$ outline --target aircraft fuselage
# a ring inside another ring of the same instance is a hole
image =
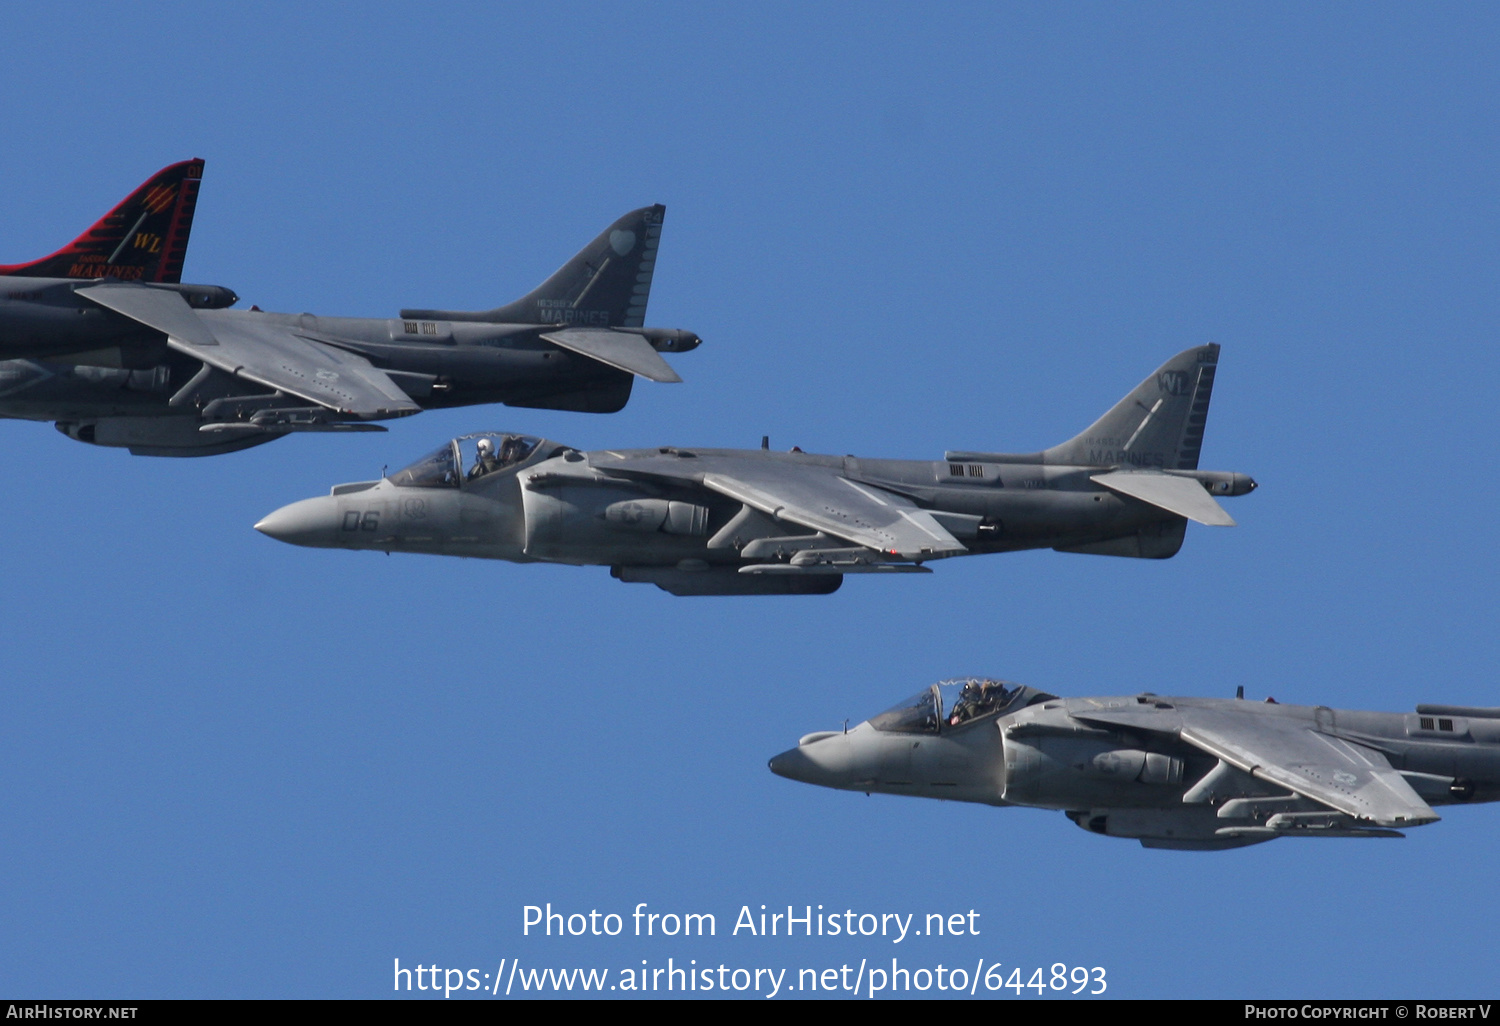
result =
[[[280,437],[276,432],[227,437],[201,433],[204,422],[244,418],[273,390],[219,375],[218,388],[191,389],[203,364],[169,348],[164,335],[74,295],[74,286],[90,284],[57,279],[0,278],[0,354],[21,357],[0,360],[0,418],[56,421],[59,430],[78,440],[156,455],[205,455],[242,448]],[[492,403],[596,413],[614,413],[628,403],[635,376],[545,341],[539,336],[557,326],[421,320],[325,317],[215,308],[234,301],[233,293],[217,287],[170,286],[186,298],[210,329],[224,322],[269,324],[359,355],[384,372],[424,410]],[[637,330],[653,347],[671,352],[697,344],[692,333],[666,329]]]
[[[1500,710],[1424,705],[1407,714],[1147,694],[1104,698],[1060,698],[1021,687],[1004,708],[965,719],[962,705],[943,707],[935,685],[931,709],[922,708],[923,696],[844,731],[816,731],[770,761],[771,771],[791,779],[837,789],[1059,810],[1093,833],[1140,839],[1146,846],[1215,850],[1287,836],[1394,836],[1394,829],[1421,825],[1437,818],[1424,807],[1500,801]],[[1383,817],[1373,802],[1369,816],[1340,812],[1296,790],[1309,783],[1308,791],[1354,800],[1382,786],[1363,777],[1366,770],[1394,781],[1394,789],[1410,797],[1407,808]],[[1266,754],[1293,751],[1281,768]]]
[[[308,499],[274,513],[258,526],[268,534],[301,545],[633,568],[738,567],[753,559],[786,559],[803,549],[830,543],[815,532],[762,515],[746,517],[744,504],[707,489],[627,479],[598,470],[578,451],[556,446],[558,453],[473,481],[464,480],[447,487],[406,487],[390,479],[336,486],[329,496]],[[762,451],[698,449],[691,456],[832,468],[850,480],[906,496],[923,509],[951,515],[942,522],[974,554],[1041,548],[1088,547],[1113,540],[1122,555],[1171,556],[1182,543],[1184,519],[1112,492],[1089,480],[1102,468],[1054,466],[1013,456],[1014,463],[893,460]],[[1185,471],[1220,494],[1241,494],[1252,486],[1244,475]],[[628,458],[658,455],[661,450],[612,450],[610,454]]]

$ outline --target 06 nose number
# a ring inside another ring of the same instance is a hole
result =
[[[377,531],[379,526],[379,511],[371,511],[363,512],[352,510],[343,513],[342,530],[347,532],[360,531]]]

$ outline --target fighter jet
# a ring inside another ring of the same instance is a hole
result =
[[[513,406],[608,413],[626,405],[636,374],[664,383],[681,380],[658,353],[689,351],[701,342],[692,332],[643,327],[665,207],[644,207],[619,219],[533,292],[510,304],[483,312],[407,309],[394,319],[363,319],[227,309],[239,300],[230,288],[179,282],[204,162],[195,159],[164,168],[66,249],[34,263],[0,267],[0,417],[55,421],[59,430],[80,441],[158,456],[214,455],[262,444],[293,432],[385,430],[371,421],[409,415],[424,409],[498,402]]]
[[[1170,558],[1182,544],[1187,519],[1221,526],[1235,523],[1213,497],[1247,494],[1256,483],[1243,474],[1197,470],[1219,348],[1209,344],[1174,356],[1078,438],[1030,455],[949,451],[942,461],[880,460],[781,451],[668,448],[585,452],[531,435],[479,433],[456,439],[387,478],[335,486],[329,495],[300,501],[269,514],[255,528],[278,540],[304,546],[422,553],[580,565],[609,565],[619,581],[652,583],[675,595],[827,594],[839,588],[845,574],[930,572],[929,563],[954,556],[1050,547],[1069,552],[1151,558]]]
[[[795,747],[770,759],[769,768],[782,777],[838,789],[1060,810],[1082,828],[1101,835],[1138,839],[1145,848],[1221,851],[1285,837],[1401,837],[1399,830],[1438,821],[1433,805],[1500,800],[1500,709],[1418,704],[1415,714],[1352,711],[1227,699],[1163,697],[1152,694],[1104,698],[1062,698],[1007,681],[971,678],[941,682],[854,728],[806,734]]]

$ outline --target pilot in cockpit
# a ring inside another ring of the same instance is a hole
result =
[[[477,443],[475,461],[467,476],[468,480],[475,480],[500,468],[504,463],[503,457],[497,460],[494,450],[494,443],[488,438],[481,438]]]
[[[1000,682],[989,680],[970,680],[965,683],[958,699],[954,704],[948,721],[950,725],[958,725],[997,709],[1008,695],[1008,689]]]

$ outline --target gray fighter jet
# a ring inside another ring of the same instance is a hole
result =
[[[226,309],[239,300],[227,287],[181,284],[180,278],[203,162],[190,160],[162,170],[65,250],[33,263],[0,267],[0,417],[55,421],[58,429],[76,440],[158,456],[212,455],[242,449],[302,431],[385,430],[370,422],[427,409],[485,403],[586,412],[615,412],[627,403],[635,375],[669,383],[681,380],[658,353],[689,351],[701,341],[692,332],[643,327],[665,207],[645,207],[619,219],[528,296],[489,311],[402,310],[395,319],[364,319]]]
[[[1401,837],[1400,829],[1437,821],[1432,805],[1500,800],[1500,709],[1418,704],[1415,714],[1368,712],[1223,699],[1163,697],[1152,694],[1106,698],[1061,698],[1015,683],[984,679],[944,681],[850,730],[813,732],[769,762],[770,770],[789,779],[840,789],[1060,810],[1082,828],[1107,836],[1139,839],[1144,847],[1218,851],[1285,837]]]
[[[838,589],[846,573],[926,572],[931,561],[955,556],[1048,547],[1070,552],[1165,559],[1179,551],[1188,518],[1212,525],[1234,524],[1213,496],[1242,495],[1256,486],[1247,475],[1197,470],[1219,349],[1209,344],[1172,358],[1083,434],[1054,448],[1026,455],[950,451],[942,461],[877,460],[786,452],[675,448],[582,452],[552,441],[516,434],[475,434],[456,439],[389,478],[335,486],[330,495],[297,502],[271,513],[255,527],[269,536],[298,545],[608,566],[621,581],[652,583],[676,595],[825,594]]]

